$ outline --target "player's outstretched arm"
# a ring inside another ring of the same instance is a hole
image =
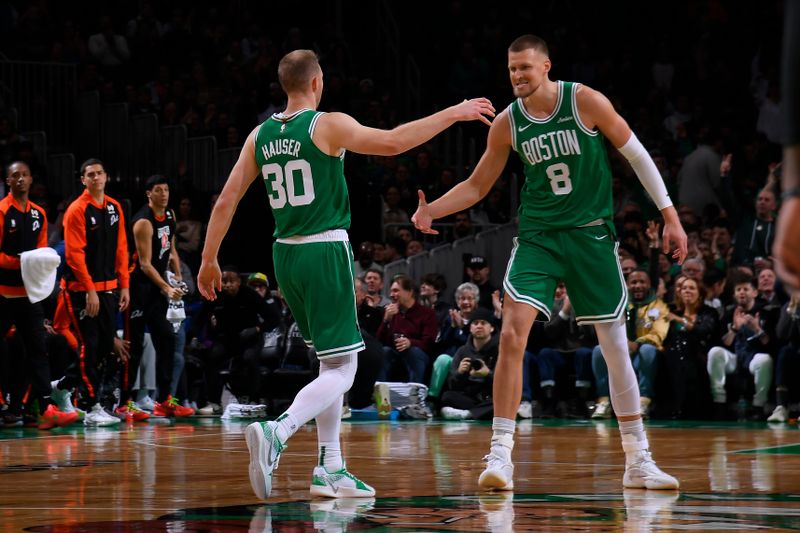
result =
[[[201,294],[208,300],[214,300],[216,296],[215,289],[221,290],[221,272],[217,260],[217,255],[222,241],[228,230],[237,206],[250,185],[259,173],[255,156],[255,138],[258,128],[255,128],[248,137],[243,147],[239,158],[234,166],[212,211],[207,230],[204,247],[202,253],[202,261],[197,280],[198,288]]]
[[[510,126],[507,111],[502,111],[490,128],[487,141],[487,148],[469,178],[457,185],[440,198],[428,205],[423,192],[419,191],[419,202],[418,209],[412,217],[412,221],[417,229],[424,233],[434,234],[439,233],[431,228],[432,221],[467,208],[477,203],[487,194],[500,175],[506,164],[511,147]]]
[[[629,162],[643,186],[661,212],[664,219],[663,240],[663,252],[668,253],[672,250],[672,257],[682,264],[688,253],[687,238],[660,174],[651,157],[625,121],[614,109],[612,104],[603,94],[588,87],[580,86],[576,97],[581,120],[589,128],[598,128]]]
[[[399,126],[391,130],[382,130],[364,126],[348,115],[341,113],[328,113],[320,119],[313,140],[325,153],[336,154],[343,148],[357,153],[377,155],[396,155],[407,151],[429,140],[456,122],[463,121],[480,120],[488,125],[492,124],[487,117],[494,118],[495,109],[487,98],[476,98],[471,100],[467,100],[426,117]]]

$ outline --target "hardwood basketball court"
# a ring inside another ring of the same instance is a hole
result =
[[[375,500],[310,500],[308,489],[317,451],[314,425],[305,427],[291,439],[277,469],[271,501],[260,502],[252,495],[247,476],[248,454],[242,433],[248,422],[227,423],[211,417],[179,422],[153,422],[111,429],[85,429],[81,425],[45,433],[30,429],[0,429],[0,531],[70,532],[309,531],[749,531],[792,531],[800,529],[800,434],[796,426],[768,427],[764,424],[650,423],[649,437],[658,465],[681,480],[681,491],[622,490],[623,459],[616,422],[521,422],[514,449],[516,491],[512,494],[478,492],[477,483],[491,430],[488,424],[473,422],[421,422],[355,421],[343,423],[343,449],[350,469],[377,489]]]

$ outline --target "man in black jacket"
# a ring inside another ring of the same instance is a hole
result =
[[[499,340],[499,335],[494,335],[493,314],[485,308],[478,308],[472,315],[469,323],[470,336],[466,344],[457,351],[452,362],[447,391],[442,396],[442,416],[448,419],[491,419],[493,414],[492,391],[493,370],[497,361]]]
[[[269,331],[279,325],[280,317],[274,306],[271,306],[253,290],[248,287],[241,287],[241,279],[238,268],[234,266],[225,266],[222,270],[222,292],[215,301],[206,301],[195,318],[187,337],[193,340],[191,344],[196,348],[199,344],[197,339],[203,331],[211,345],[207,356],[205,373],[207,401],[219,404],[223,385],[220,376],[220,371],[232,365],[235,392],[257,400],[260,395],[261,378],[260,367],[260,353],[262,345],[262,332]]]

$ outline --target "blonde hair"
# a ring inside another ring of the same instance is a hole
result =
[[[278,77],[282,88],[287,94],[304,90],[311,79],[321,71],[317,54],[313,51],[300,49],[288,53],[281,60],[278,66]]]

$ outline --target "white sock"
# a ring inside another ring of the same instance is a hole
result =
[[[647,449],[649,445],[643,423],[642,418],[638,418],[630,421],[618,421],[622,440],[623,448],[626,454],[626,462],[636,462]]]
[[[328,408],[317,415],[316,419],[319,449],[319,464],[324,467],[330,472],[334,472],[343,468],[344,464],[341,452],[340,437],[341,416],[342,408],[342,397],[332,403]]]
[[[328,472],[334,472],[340,470],[344,467],[344,463],[341,453],[340,443],[337,439],[337,441],[326,442],[320,443],[319,456],[319,465],[324,466]]]
[[[513,437],[516,427],[516,421],[500,417],[494,417],[492,425],[493,432],[491,449],[495,454],[500,455],[510,461],[511,450],[513,447]]]
[[[277,423],[276,434],[281,443],[285,443],[297,430],[299,426],[293,415],[288,412],[284,412],[274,421]]]

